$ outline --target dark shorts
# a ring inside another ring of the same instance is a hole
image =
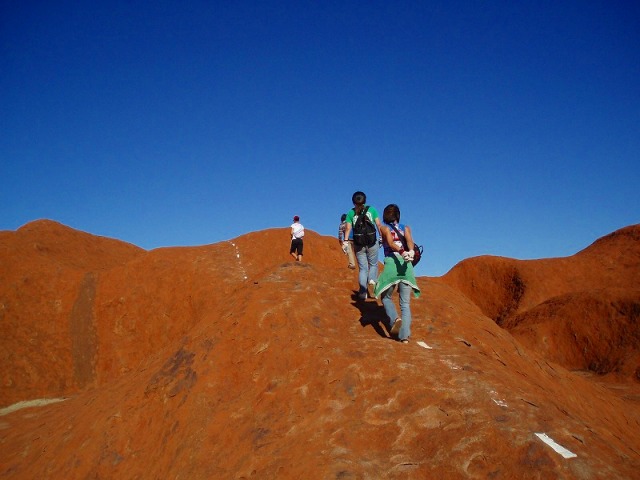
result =
[[[301,238],[295,238],[297,239],[292,239],[291,244],[290,253],[292,253],[296,252],[297,255],[303,255],[303,239]]]

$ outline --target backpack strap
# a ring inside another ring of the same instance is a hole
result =
[[[367,206],[360,212],[362,213],[358,213],[355,208],[356,207],[353,208],[354,212],[354,213],[357,217],[357,218],[356,222],[361,220],[362,218],[362,221],[365,221],[366,213],[368,212],[369,206]],[[354,224],[355,226],[355,221]]]
[[[408,245],[408,244],[404,235],[397,229],[395,225],[391,224],[386,224],[388,225],[395,231],[399,238],[405,250],[409,250]]]

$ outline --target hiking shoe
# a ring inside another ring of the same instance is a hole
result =
[[[402,339],[401,342],[403,344],[408,344],[409,342],[409,340],[407,339]]]
[[[368,294],[370,298],[375,298],[375,293],[374,295],[375,289],[375,287],[376,283],[372,280],[370,280],[368,286]]]
[[[400,329],[402,325],[402,321],[399,317],[394,323],[390,331],[391,336],[397,337],[399,333]]]

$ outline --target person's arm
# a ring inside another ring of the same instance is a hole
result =
[[[352,227],[350,222],[347,222],[345,226],[344,233],[344,240],[342,241],[345,241],[350,238],[349,237],[351,230]]]
[[[414,250],[415,245],[412,236],[410,227],[407,225],[405,225],[405,237],[409,251],[413,252]]]
[[[381,238],[382,236],[382,228],[386,228],[387,227],[383,227],[378,216],[375,219],[375,223],[378,229],[378,231],[380,235]],[[388,232],[388,227],[387,230]]]
[[[404,234],[405,240],[408,250],[402,253],[402,256],[405,261],[409,263],[413,262],[415,253],[414,250],[415,245],[411,234],[411,230],[409,226],[405,225]]]

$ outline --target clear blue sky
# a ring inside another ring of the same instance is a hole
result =
[[[611,0],[551,1],[276,1],[18,1],[0,0],[0,230],[13,230],[34,219],[47,218],[90,233],[116,238],[147,249],[215,243],[257,230],[288,226],[296,213],[307,229],[333,236],[355,190],[363,190],[377,209],[395,202],[427,253],[418,275],[442,275],[461,260],[484,253],[524,259],[569,256],[617,228],[640,222],[640,2]]]

